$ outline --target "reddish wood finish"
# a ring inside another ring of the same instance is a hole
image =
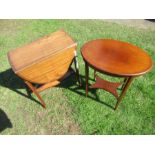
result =
[[[138,47],[125,42],[115,40],[105,39],[97,39],[99,40],[94,40],[87,43],[83,46],[81,50],[83,58],[85,62],[86,76],[86,97],[88,94],[88,90],[89,70],[89,66],[93,68],[94,70],[94,78],[96,78],[96,82],[91,86],[89,87],[94,88],[101,88],[111,93],[117,98],[117,102],[114,109],[116,110],[123,97],[124,96],[134,77],[137,76],[144,74],[151,70],[152,66],[153,66],[152,61],[148,54]],[[120,96],[118,96],[117,91],[118,86],[122,83],[115,83],[109,82],[100,78],[96,76],[96,71],[98,71],[102,73],[105,73],[109,75],[121,77],[124,77],[124,80],[122,84],[122,91]]]
[[[152,61],[148,54],[138,47],[125,42],[107,39],[100,39],[98,40],[94,40],[87,43],[81,48],[83,58],[92,66],[97,69],[108,74],[118,76],[123,76],[121,77],[128,76],[136,76],[141,75],[149,71],[152,67]]]
[[[131,83],[134,78],[135,77],[130,77],[126,80],[128,81],[124,84],[126,85],[124,86],[120,96],[119,97],[115,106],[114,110],[116,110],[121,101],[123,97],[124,96],[125,96],[127,90]]]
[[[93,84],[92,84],[90,88],[100,88],[105,90],[111,93],[117,98],[118,98],[117,88],[121,85],[121,83],[115,82],[111,82],[104,80],[97,76],[96,77],[96,82]]]

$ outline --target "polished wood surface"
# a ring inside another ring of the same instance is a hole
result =
[[[95,68],[99,70],[108,74],[112,74],[118,76],[136,76],[141,75],[149,71],[152,67],[152,61],[148,54],[144,51],[138,47],[128,43],[120,41],[108,39],[97,39],[99,40],[94,40],[87,43],[81,48],[82,55],[85,61],[86,61]]]

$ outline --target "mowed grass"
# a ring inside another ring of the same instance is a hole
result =
[[[101,20],[0,20],[0,110],[6,114],[7,118],[1,114],[0,123],[1,134],[155,134],[155,72],[154,68],[149,73],[135,79],[119,107],[117,111],[112,110],[117,100],[112,95],[102,90],[93,90],[89,92],[89,96],[85,98],[85,91],[84,87],[85,81],[84,77],[85,73],[84,63],[80,53],[80,49],[84,43],[90,40],[100,38],[107,38],[116,39],[128,42],[145,49],[155,62],[155,31],[153,30],[140,29],[112,23],[105,22]],[[36,96],[32,95],[33,99],[28,98],[25,86],[21,79],[15,76],[11,70],[7,58],[7,53],[8,51],[23,45],[55,31],[59,29],[63,29],[71,35],[78,44],[78,49],[77,47],[80,72],[83,83],[83,87],[79,87],[76,83],[74,76],[72,76],[57,87],[49,89],[41,93],[42,96],[47,105],[47,109],[43,109],[37,102]],[[124,79],[113,78],[99,74],[104,78],[111,81],[120,81]],[[91,68],[90,73],[90,83],[93,83],[93,71]],[[3,123],[8,121],[8,123]]]

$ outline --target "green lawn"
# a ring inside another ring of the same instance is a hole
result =
[[[10,66],[7,59],[7,53],[8,51],[28,43],[34,40],[62,28],[70,34],[78,43],[78,56],[80,72],[83,83],[85,82],[84,75],[84,63],[80,53],[80,49],[83,44],[89,40],[100,38],[111,38],[129,42],[142,48],[147,51],[155,62],[155,30],[140,29],[117,24],[105,22],[101,20],[0,20],[0,134],[155,134],[155,72],[154,68],[148,74],[136,78],[116,112],[110,107],[114,107],[116,100],[112,95],[102,90],[92,90],[86,99],[84,87],[79,88],[73,76],[63,82],[60,86],[49,89],[41,93],[42,96],[47,105],[47,109],[43,109],[37,102],[38,100],[34,94],[32,99],[28,98],[24,83],[17,77],[13,73],[10,69]],[[102,76],[106,79],[115,81],[119,81],[123,79],[113,78],[103,75]],[[91,77],[93,74],[93,70],[90,70]],[[89,83],[93,83],[92,79]]]

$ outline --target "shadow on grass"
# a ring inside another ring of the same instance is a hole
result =
[[[35,99],[31,96],[31,92],[21,78],[18,77],[12,70],[13,69],[9,69],[5,71],[0,73],[0,86],[6,87],[7,88],[25,97],[34,101],[40,105],[40,102]],[[21,89],[26,89],[27,93],[27,94],[22,93],[20,90]]]
[[[31,91],[29,89],[23,81],[23,80],[16,75],[12,70],[13,69],[9,69],[5,71],[0,73],[0,86],[6,87],[7,88],[25,97],[34,101],[39,104],[40,104],[40,102],[32,97],[31,95]],[[71,91],[80,95],[81,96],[86,96],[85,93],[85,77],[83,76],[79,76],[81,77],[82,85],[83,86],[76,85],[76,80],[75,74],[72,74],[72,75],[63,81],[62,81],[60,85],[56,86],[58,87],[67,89]],[[113,109],[114,108],[110,105],[100,100],[98,95],[97,94],[97,89],[89,89],[89,93],[88,98],[90,98],[95,101],[97,101],[97,102],[105,105]],[[27,94],[22,93],[20,90],[21,89],[25,89],[27,90]],[[89,80],[94,80],[90,78],[89,78]],[[92,95],[89,94],[91,93]]]
[[[84,81],[85,77],[81,75],[80,75],[82,83],[82,86],[77,85],[75,79],[76,79],[74,74],[73,76],[72,74],[72,77],[70,77],[64,80],[58,87],[61,87],[69,90],[80,95],[81,96],[82,96],[86,97],[85,90],[85,79]],[[89,92],[87,98],[89,98],[93,100],[98,102],[99,103],[109,107],[112,109],[115,109],[110,105],[108,104],[103,101],[102,102],[97,94],[97,89],[89,89]],[[89,78],[90,81],[94,81],[93,79]],[[92,95],[89,94],[91,93]]]
[[[5,112],[1,109],[0,110],[0,132],[1,132],[6,129],[8,128],[12,128],[13,127],[11,122],[9,118],[7,116]]]

